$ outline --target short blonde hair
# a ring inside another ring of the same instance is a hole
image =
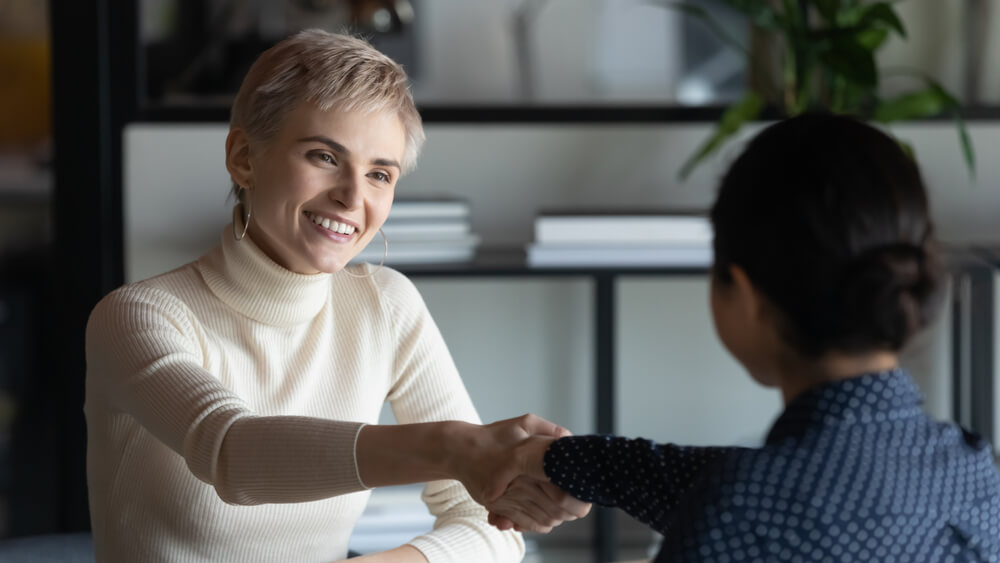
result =
[[[421,119],[412,97],[407,76],[401,66],[360,38],[310,28],[288,37],[262,53],[250,68],[233,103],[229,128],[241,128],[252,142],[267,143],[277,134],[289,112],[303,102],[313,102],[323,111],[334,108],[344,111],[378,112],[393,111],[397,113],[406,133],[406,145],[401,165],[403,174],[413,169],[425,138]],[[238,195],[239,186],[233,185],[234,195]]]

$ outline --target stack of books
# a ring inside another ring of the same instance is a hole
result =
[[[706,267],[712,264],[712,231],[710,222],[704,214],[671,210],[606,210],[598,211],[576,210],[542,211],[535,219],[535,241],[526,248],[528,266],[537,267]]]
[[[439,198],[397,198],[382,229],[388,241],[388,251],[386,255],[381,235],[376,235],[366,248],[355,258],[354,262],[380,263],[385,255],[385,264],[422,264],[468,262],[474,259],[480,238],[470,231],[468,202],[464,199],[443,197]]]

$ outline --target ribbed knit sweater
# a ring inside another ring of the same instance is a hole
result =
[[[354,446],[364,423],[377,423],[383,402],[388,400],[399,423],[445,420],[479,421],[441,336],[414,285],[400,273],[385,267],[369,278],[357,279],[344,273],[307,275],[292,273],[270,260],[248,237],[237,243],[227,226],[220,245],[196,261],[159,276],[122,287],[104,298],[93,311],[87,330],[86,416],[88,436],[87,471],[96,554],[98,562],[327,562],[345,558],[349,537],[370,496],[358,473]],[[520,561],[524,548],[520,534],[498,532],[487,524],[486,513],[456,480],[427,483],[422,497],[436,519],[434,530],[409,542],[433,562]],[[351,266],[362,274],[371,266]]]

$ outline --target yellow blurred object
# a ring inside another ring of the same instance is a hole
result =
[[[51,101],[50,50],[48,37],[42,35],[33,37],[0,37],[0,149],[33,146],[47,139],[51,133]]]

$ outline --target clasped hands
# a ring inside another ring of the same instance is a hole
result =
[[[474,499],[489,510],[489,523],[500,529],[546,533],[562,523],[584,517],[589,513],[591,505],[576,499],[548,481],[543,468],[543,458],[548,447],[555,439],[571,435],[568,430],[534,415],[530,414],[481,426],[471,426],[467,436],[466,449],[458,466],[459,478]]]

